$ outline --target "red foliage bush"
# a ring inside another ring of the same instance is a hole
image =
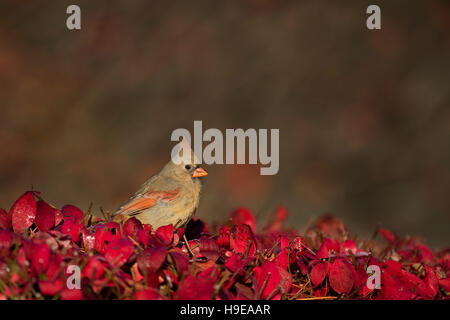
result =
[[[435,253],[415,238],[401,238],[385,228],[376,230],[384,239],[380,241],[352,239],[341,221],[331,216],[325,216],[301,236],[294,230],[283,226],[288,213],[285,208],[277,208],[272,221],[258,233],[254,216],[248,209],[242,208],[233,211],[227,224],[210,226],[195,218],[187,227],[174,230],[172,225],[153,230],[150,225],[142,225],[136,218],[131,218],[123,225],[94,217],[69,204],[59,210],[45,202],[37,191],[28,191],[12,205],[9,213],[0,208],[0,299],[34,299],[49,298],[72,299],[448,299],[450,291],[449,268],[450,249]],[[378,290],[369,288],[368,266],[379,266],[381,286]],[[79,268],[80,287],[67,285],[73,274],[73,265]]]

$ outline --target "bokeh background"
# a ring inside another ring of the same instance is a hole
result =
[[[246,206],[256,213],[262,223],[276,206],[285,205],[290,213],[289,224],[301,229],[313,219],[330,212],[343,219],[356,234],[370,235],[378,224],[404,235],[421,234],[433,248],[449,245],[450,205],[450,7],[448,1],[375,1],[382,9],[382,30],[372,31],[365,28],[367,1],[289,1],[263,0],[211,1],[85,0],[21,1],[1,0],[0,8],[0,207],[8,209],[18,196],[32,187],[40,191],[46,200],[58,206],[70,203],[86,210],[93,201],[95,209],[114,210],[170,158],[170,133],[177,128],[193,129],[193,120],[203,120],[203,128],[280,128],[280,170],[277,176],[259,176],[259,165],[209,165],[198,216],[207,221],[223,221],[234,207]],[[69,31],[66,27],[66,7],[77,3],[82,9],[82,31]]]

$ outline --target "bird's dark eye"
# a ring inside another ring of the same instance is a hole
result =
[[[191,165],[185,165],[185,169],[188,170],[192,169],[191,168]]]

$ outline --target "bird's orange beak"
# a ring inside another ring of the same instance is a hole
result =
[[[208,174],[203,168],[199,167],[196,169],[195,169],[192,175],[192,177],[196,178],[201,177],[209,175]]]

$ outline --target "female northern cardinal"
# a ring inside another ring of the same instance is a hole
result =
[[[172,224],[176,228],[183,226],[190,220],[198,206],[199,202],[201,187],[201,183],[200,178],[208,174],[204,169],[190,161],[179,164],[169,161],[159,173],[147,180],[129,201],[118,209],[113,215],[113,221],[122,222],[133,216],[145,224],[150,224],[155,230],[161,226]]]

